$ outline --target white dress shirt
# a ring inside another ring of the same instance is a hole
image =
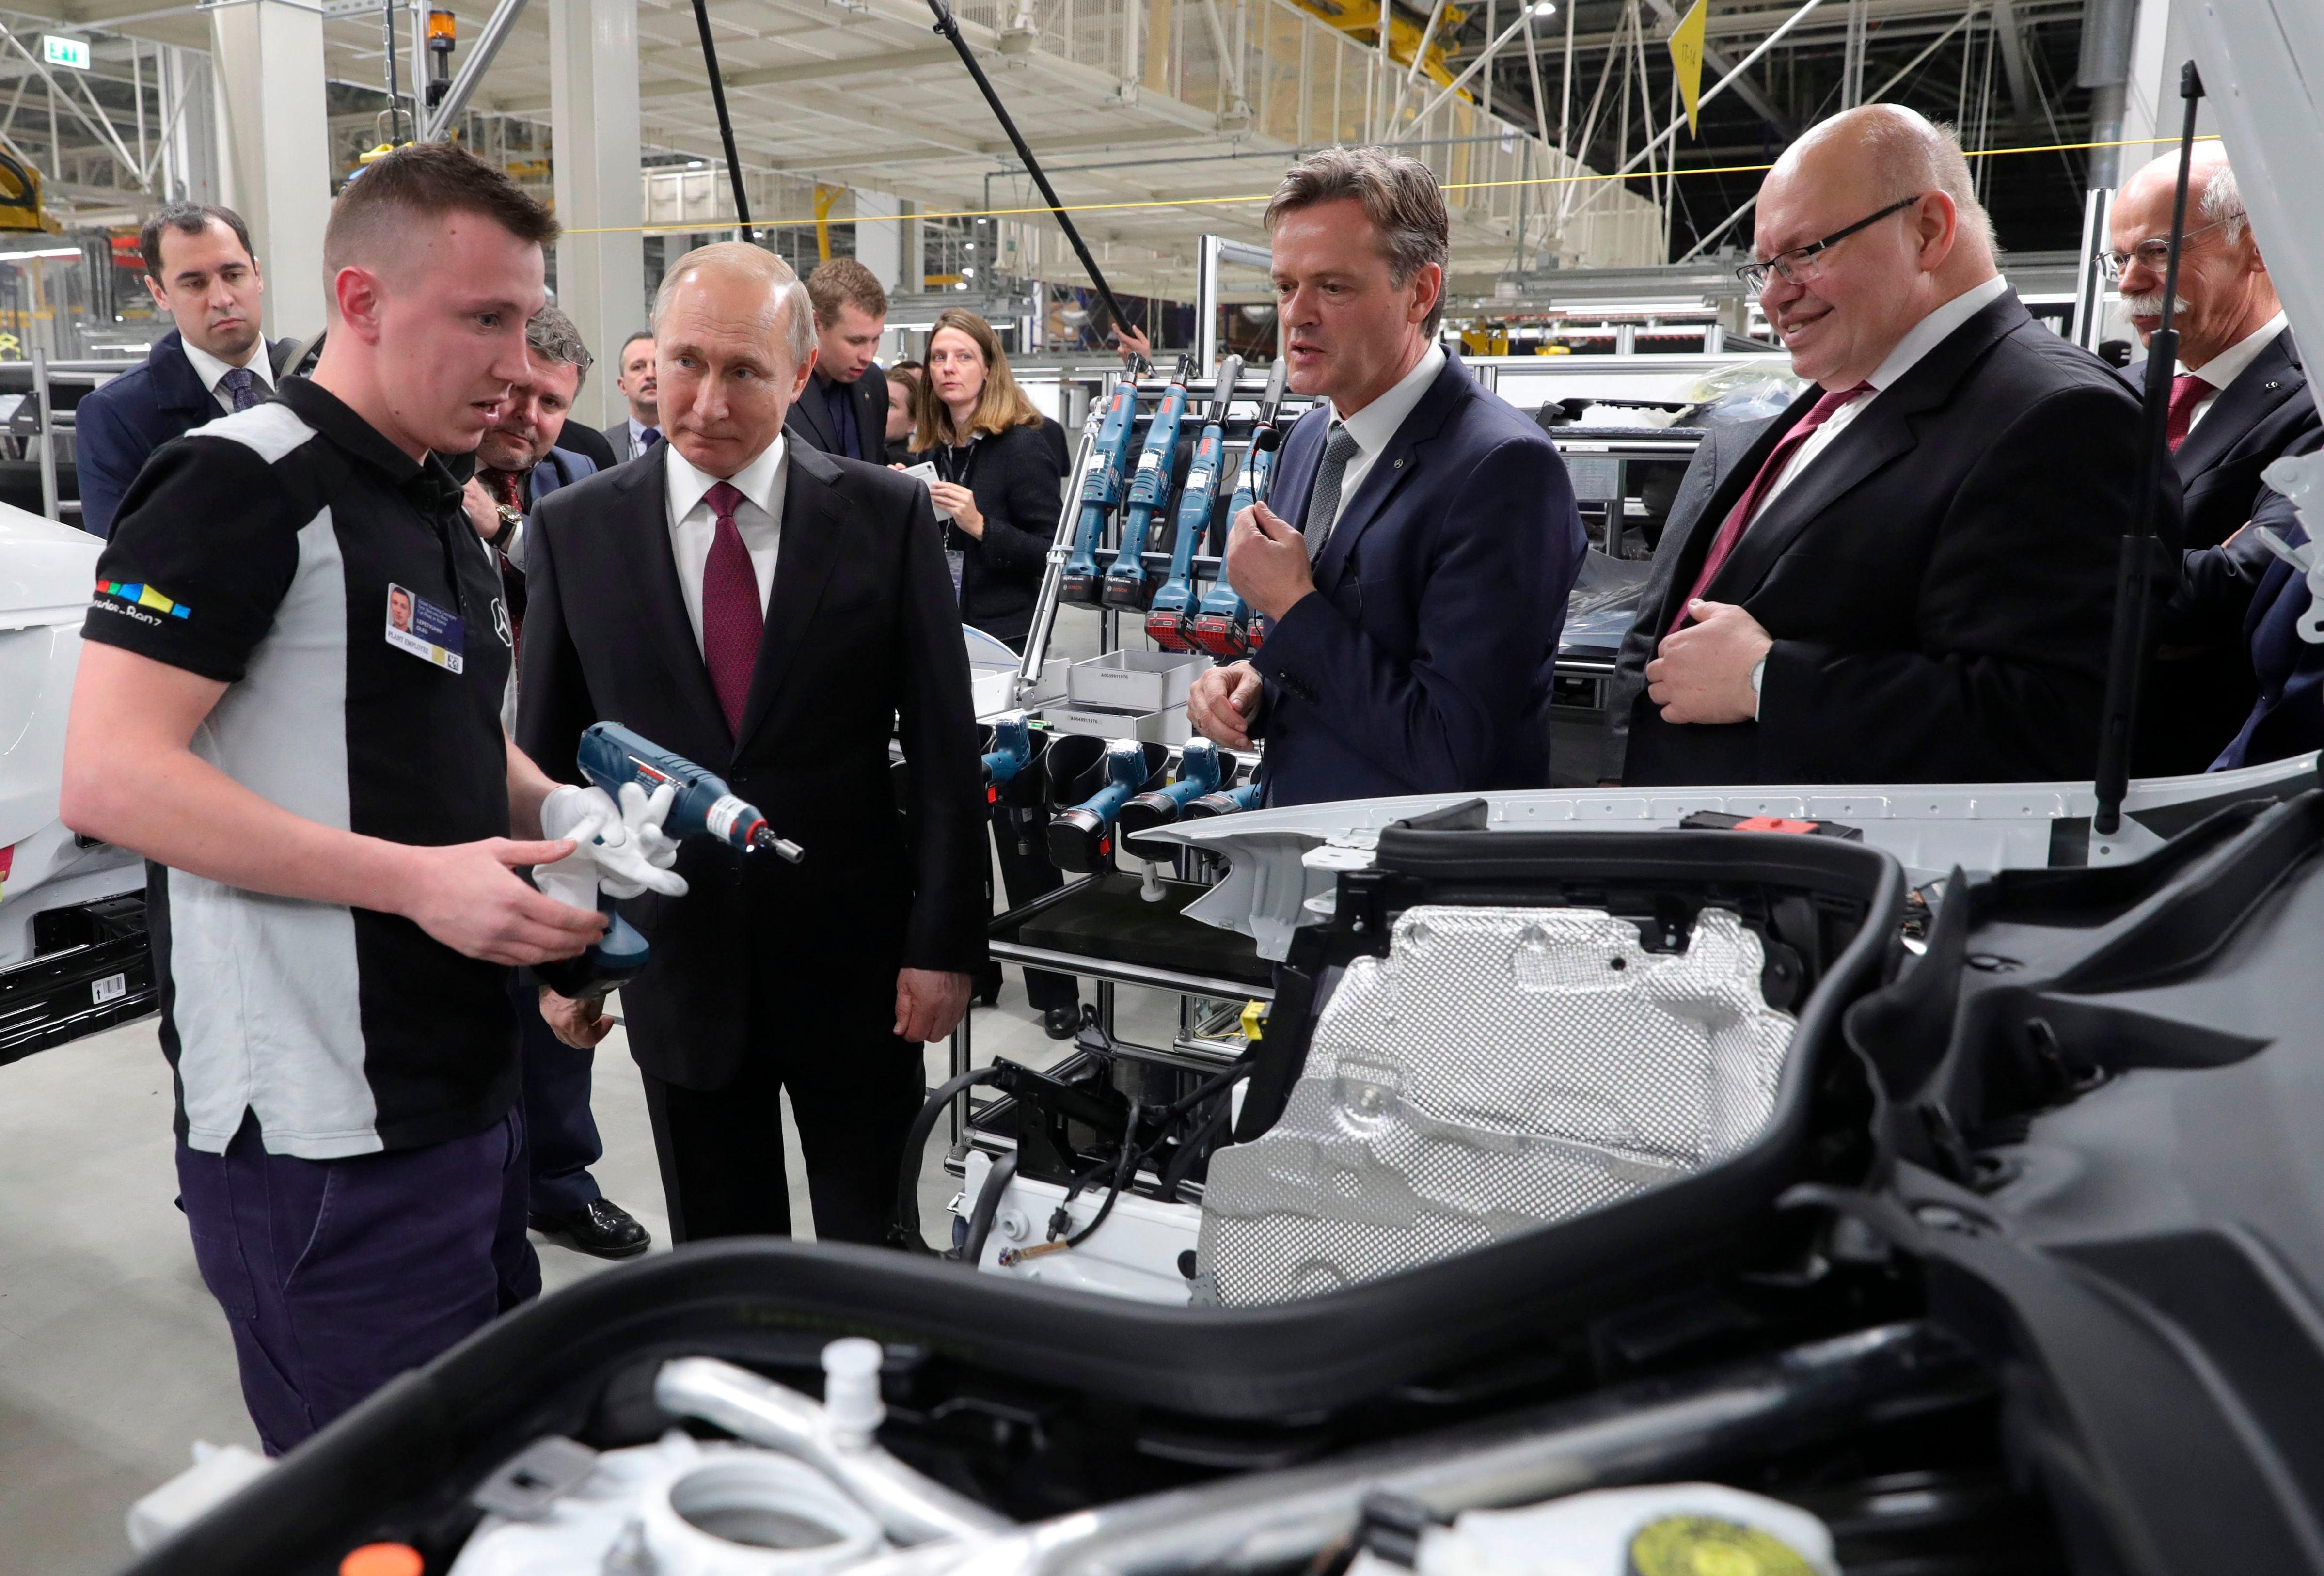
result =
[[[674,559],[689,622],[699,650],[703,633],[703,579],[715,530],[715,514],[704,495],[721,480],[729,481],[745,498],[735,512],[735,525],[752,564],[762,613],[770,596],[775,571],[787,479],[787,442],[780,435],[775,442],[731,477],[720,478],[696,469],[668,441],[656,446],[665,454],[666,508]]]
[[[1334,526],[1375,463],[1445,364],[1447,355],[1440,345],[1433,344],[1414,368],[1387,392],[1351,416],[1342,417],[1334,404],[1332,408],[1332,422],[1343,426],[1359,447],[1343,467],[1338,511],[1331,523]],[[1311,520],[1306,522],[1290,522],[1305,533],[1313,533],[1326,522]]]
[[[2202,377],[2213,391],[2195,405],[2189,424],[2190,432],[2202,421],[2220,394],[2240,376],[2258,355],[2288,327],[2288,317],[2281,310],[2268,321],[2199,368],[2180,362],[2178,370]]]
[[[1883,392],[1904,377],[1926,355],[2008,289],[2006,281],[1997,276],[1969,290],[1934,309],[1906,332],[1882,364],[1865,381],[1872,385],[1871,394],[1860,395],[1840,408],[1801,444],[1762,494],[1753,518],[1808,467]]]
[[[181,349],[200,380],[222,410],[231,414],[233,407],[231,395],[219,385],[233,365],[183,339],[181,334]],[[275,381],[263,336],[254,345],[245,365],[264,392],[262,399],[274,391]]]

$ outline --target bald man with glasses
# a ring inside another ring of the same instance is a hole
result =
[[[1785,152],[1761,189],[1753,262],[1740,270],[1809,386],[1771,422],[1714,431],[1698,451],[1658,548],[1655,576],[1617,666],[1603,776],[1637,785],[1927,782],[2089,778],[2094,768],[2119,537],[2133,511],[2137,406],[2110,368],[2034,323],[1997,270],[1991,231],[1951,135],[1903,107],[1875,105],[1824,121]],[[2175,489],[2165,536],[2176,540]]]

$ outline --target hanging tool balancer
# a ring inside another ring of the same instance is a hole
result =
[[[1245,657],[1263,644],[1264,625],[1232,586],[1222,558],[1215,584],[1202,598],[1186,626],[1194,647],[1222,659]],[[1277,423],[1287,380],[1288,358],[1279,355],[1273,364],[1250,443],[1245,452],[1228,512],[1229,529],[1242,511],[1268,497],[1271,485],[1274,456],[1284,435]]]
[[[1165,651],[1187,652],[1196,650],[1187,626],[1195,607],[1194,558],[1211,531],[1212,520],[1223,476],[1225,459],[1224,425],[1242,364],[1241,357],[1231,355],[1223,360],[1176,512],[1176,536],[1169,572],[1148,609],[1146,626],[1149,638]]]
[[[1174,475],[1178,438],[1188,399],[1187,384],[1195,367],[1192,356],[1182,355],[1148,430],[1125,500],[1120,548],[1102,585],[1102,605],[1143,609],[1150,601],[1162,576],[1148,570],[1143,560],[1154,517],[1167,505]]]
[[[1073,548],[1062,575],[1059,595],[1064,602],[1093,606],[1100,604],[1102,574],[1096,557],[1108,517],[1120,502],[1135,439],[1136,385],[1133,376],[1125,375],[1117,382],[1107,406],[1083,485]]]

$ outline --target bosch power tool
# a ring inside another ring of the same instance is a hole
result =
[[[1230,355],[1224,359],[1176,512],[1176,537],[1169,572],[1159,591],[1155,594],[1146,622],[1147,633],[1163,650],[1189,652],[1196,649],[1186,626],[1195,608],[1194,558],[1209,535],[1224,468],[1224,424],[1242,364],[1240,356]]]
[[[1103,576],[1096,557],[1108,518],[1120,502],[1135,438],[1137,405],[1135,379],[1126,374],[1115,386],[1100,425],[1080,494],[1080,510],[1072,547],[1063,573],[1059,595],[1064,602],[1098,606]]]
[[[1123,804],[1115,819],[1125,842],[1138,833],[1180,819],[1192,801],[1218,792],[1222,784],[1231,782],[1237,765],[1233,755],[1221,751],[1207,738],[1194,737],[1184,744],[1178,774],[1168,786],[1135,795]]]
[[[1149,425],[1125,497],[1119,549],[1103,579],[1102,596],[1103,606],[1144,608],[1150,600],[1161,576],[1148,570],[1143,560],[1154,517],[1167,507],[1176,468],[1176,447],[1188,398],[1187,382],[1194,366],[1191,356],[1182,355]]]
[[[1193,821],[1243,812],[1259,807],[1261,794],[1261,784],[1255,779],[1239,788],[1207,794],[1188,801],[1179,812],[1179,820]]]
[[[696,834],[712,836],[745,853],[766,849],[794,863],[804,856],[799,845],[776,835],[758,808],[735,796],[722,779],[617,723],[599,722],[584,732],[576,755],[583,776],[617,799],[623,785],[633,783],[650,794],[667,784],[674,793],[660,830],[675,841]],[[605,934],[578,956],[535,966],[534,974],[558,994],[571,999],[599,998],[642,971],[649,958],[648,943],[615,910],[615,899],[600,891],[595,905],[609,921]]]
[[[1166,746],[1127,738],[1107,742],[1085,735],[1066,735],[1055,742],[1043,760],[1052,803],[1066,804],[1072,795],[1084,796],[1054,816],[1047,828],[1047,845],[1051,861],[1062,871],[1086,874],[1111,867],[1116,818],[1126,801],[1157,781],[1169,755]]]
[[[1221,658],[1232,659],[1245,656],[1263,643],[1264,626],[1232,586],[1222,558],[1216,582],[1201,599],[1186,628],[1194,647]],[[1287,379],[1288,357],[1278,356],[1273,366],[1250,443],[1245,452],[1228,512],[1229,526],[1247,508],[1267,498],[1271,485],[1274,458],[1284,434],[1277,424]]]

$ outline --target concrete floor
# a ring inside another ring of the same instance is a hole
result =
[[[257,1445],[241,1401],[226,1325],[198,1276],[175,1196],[171,1083],[150,1018],[0,1067],[0,1576],[99,1576],[128,1562],[124,1515],[134,1500],[185,1467],[194,1440]],[[593,1101],[606,1153],[595,1174],[606,1194],[639,1216],[668,1250],[663,1199],[639,1078],[618,1028],[600,1050]],[[976,1008],[971,1035],[978,1064],[1001,1056],[1044,1066],[1063,1048],[1042,1035],[1012,968],[998,1008]],[[1125,1035],[1167,1043],[1176,999],[1124,990],[1116,1019]],[[923,1171],[922,1215],[933,1240],[945,1239],[954,1181],[940,1169],[946,1133],[940,1126]],[[604,1262],[535,1238],[549,1293],[603,1268]],[[812,1220],[802,1175],[793,1166],[794,1219]],[[945,1046],[929,1046],[930,1084],[947,1075]],[[799,1153],[786,1111],[787,1153]]]

